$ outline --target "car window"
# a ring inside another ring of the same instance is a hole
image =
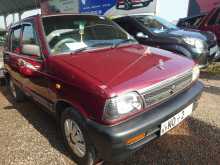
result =
[[[115,22],[117,23],[130,34],[133,36],[136,36],[137,33],[141,31],[135,26],[137,25],[135,25],[127,19],[125,20],[116,19]]]
[[[199,17],[194,21],[193,26],[195,26],[195,27],[199,25],[199,24],[203,18],[204,17]]]
[[[177,29],[179,28],[175,25],[159,17],[155,16],[147,15],[138,16],[140,15],[136,16],[134,16],[138,22],[145,26],[151,33],[162,33],[168,31],[166,30]]]
[[[30,25],[25,25],[24,27],[22,39],[22,44],[25,44],[38,45],[38,44],[35,32],[33,27],[30,23]]]
[[[20,27],[13,29],[11,33],[11,51],[15,53],[19,53],[20,51],[20,39],[21,31],[21,27]]]
[[[132,37],[125,32],[115,23],[104,17],[91,16],[83,15],[79,16],[75,16],[69,15],[71,16],[48,17],[43,18],[43,24],[46,35],[47,41],[52,53],[57,54],[67,52],[73,52],[82,49],[87,48],[96,49],[97,47],[110,46]]]

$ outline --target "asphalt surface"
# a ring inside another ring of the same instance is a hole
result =
[[[204,165],[208,164],[213,165],[220,165],[220,76],[212,76],[202,75],[202,80],[205,84],[205,89],[199,102],[199,106],[193,114],[177,127],[162,137],[150,143],[123,162],[117,163],[109,162],[104,164],[113,165],[117,164],[124,165],[135,165],[158,164],[178,164],[182,165],[189,164],[195,164]],[[63,144],[59,131],[57,130],[55,120],[43,111],[41,107],[31,101],[28,101],[24,103],[14,103],[9,93],[5,87],[0,87],[0,145],[1,149],[0,154],[0,165],[61,165],[76,165],[70,157]]]

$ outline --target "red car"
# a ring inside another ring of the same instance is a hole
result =
[[[142,7],[145,7],[149,5],[153,0],[117,0],[116,8],[117,8],[119,9],[122,4],[124,7],[124,9],[128,10],[132,9],[135,5],[142,5]]]
[[[163,135],[190,115],[196,106],[196,102],[203,89],[203,85],[198,81],[199,73],[198,67],[193,61],[166,51],[155,48],[140,45],[117,25],[108,19],[102,16],[63,14],[65,15],[38,16],[40,15],[27,18],[11,27],[4,52],[4,62],[7,81],[13,98],[17,101],[24,101],[26,95],[44,106],[56,119],[61,129],[65,145],[70,152],[75,162],[81,165],[92,165],[98,160],[116,160],[124,158],[150,141]]]
[[[191,28],[196,29],[203,31],[208,31],[213,32],[216,36],[219,44],[220,46],[220,6],[219,8],[215,8],[210,12],[207,14],[202,14],[195,16],[187,18],[180,19],[178,23],[178,26],[183,27]]]
[[[211,32],[215,33],[215,34],[217,37],[219,45],[220,45],[220,7],[218,8],[213,9],[210,13],[203,18],[199,24],[198,27],[199,30],[207,31],[211,31]]]

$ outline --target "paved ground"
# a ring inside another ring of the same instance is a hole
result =
[[[205,90],[200,100],[199,105],[195,113],[179,126],[167,134],[149,144],[125,161],[120,163],[122,165],[135,165],[158,164],[196,164],[203,165],[201,164],[220,165],[220,76],[208,76],[203,73],[202,79],[205,84]],[[45,165],[74,165],[74,162],[70,158],[63,145],[62,140],[56,128],[55,121],[46,113],[42,111],[40,107],[32,102],[29,102],[17,104],[12,101],[10,96],[5,87],[0,87],[0,145],[1,149],[0,154],[0,165],[30,165],[34,164]],[[113,165],[116,163],[108,163],[107,164]]]

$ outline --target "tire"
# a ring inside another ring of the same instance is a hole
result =
[[[21,91],[22,90],[18,88],[10,78],[8,81],[8,87],[13,98],[13,100],[15,100],[17,102],[21,102],[25,101],[25,94]]]
[[[77,164],[82,165],[92,165],[94,164],[96,160],[95,149],[91,143],[87,132],[84,120],[73,108],[70,107],[65,109],[61,116],[61,130],[64,141],[65,144],[73,159]],[[79,149],[78,145],[80,145],[82,149]]]

